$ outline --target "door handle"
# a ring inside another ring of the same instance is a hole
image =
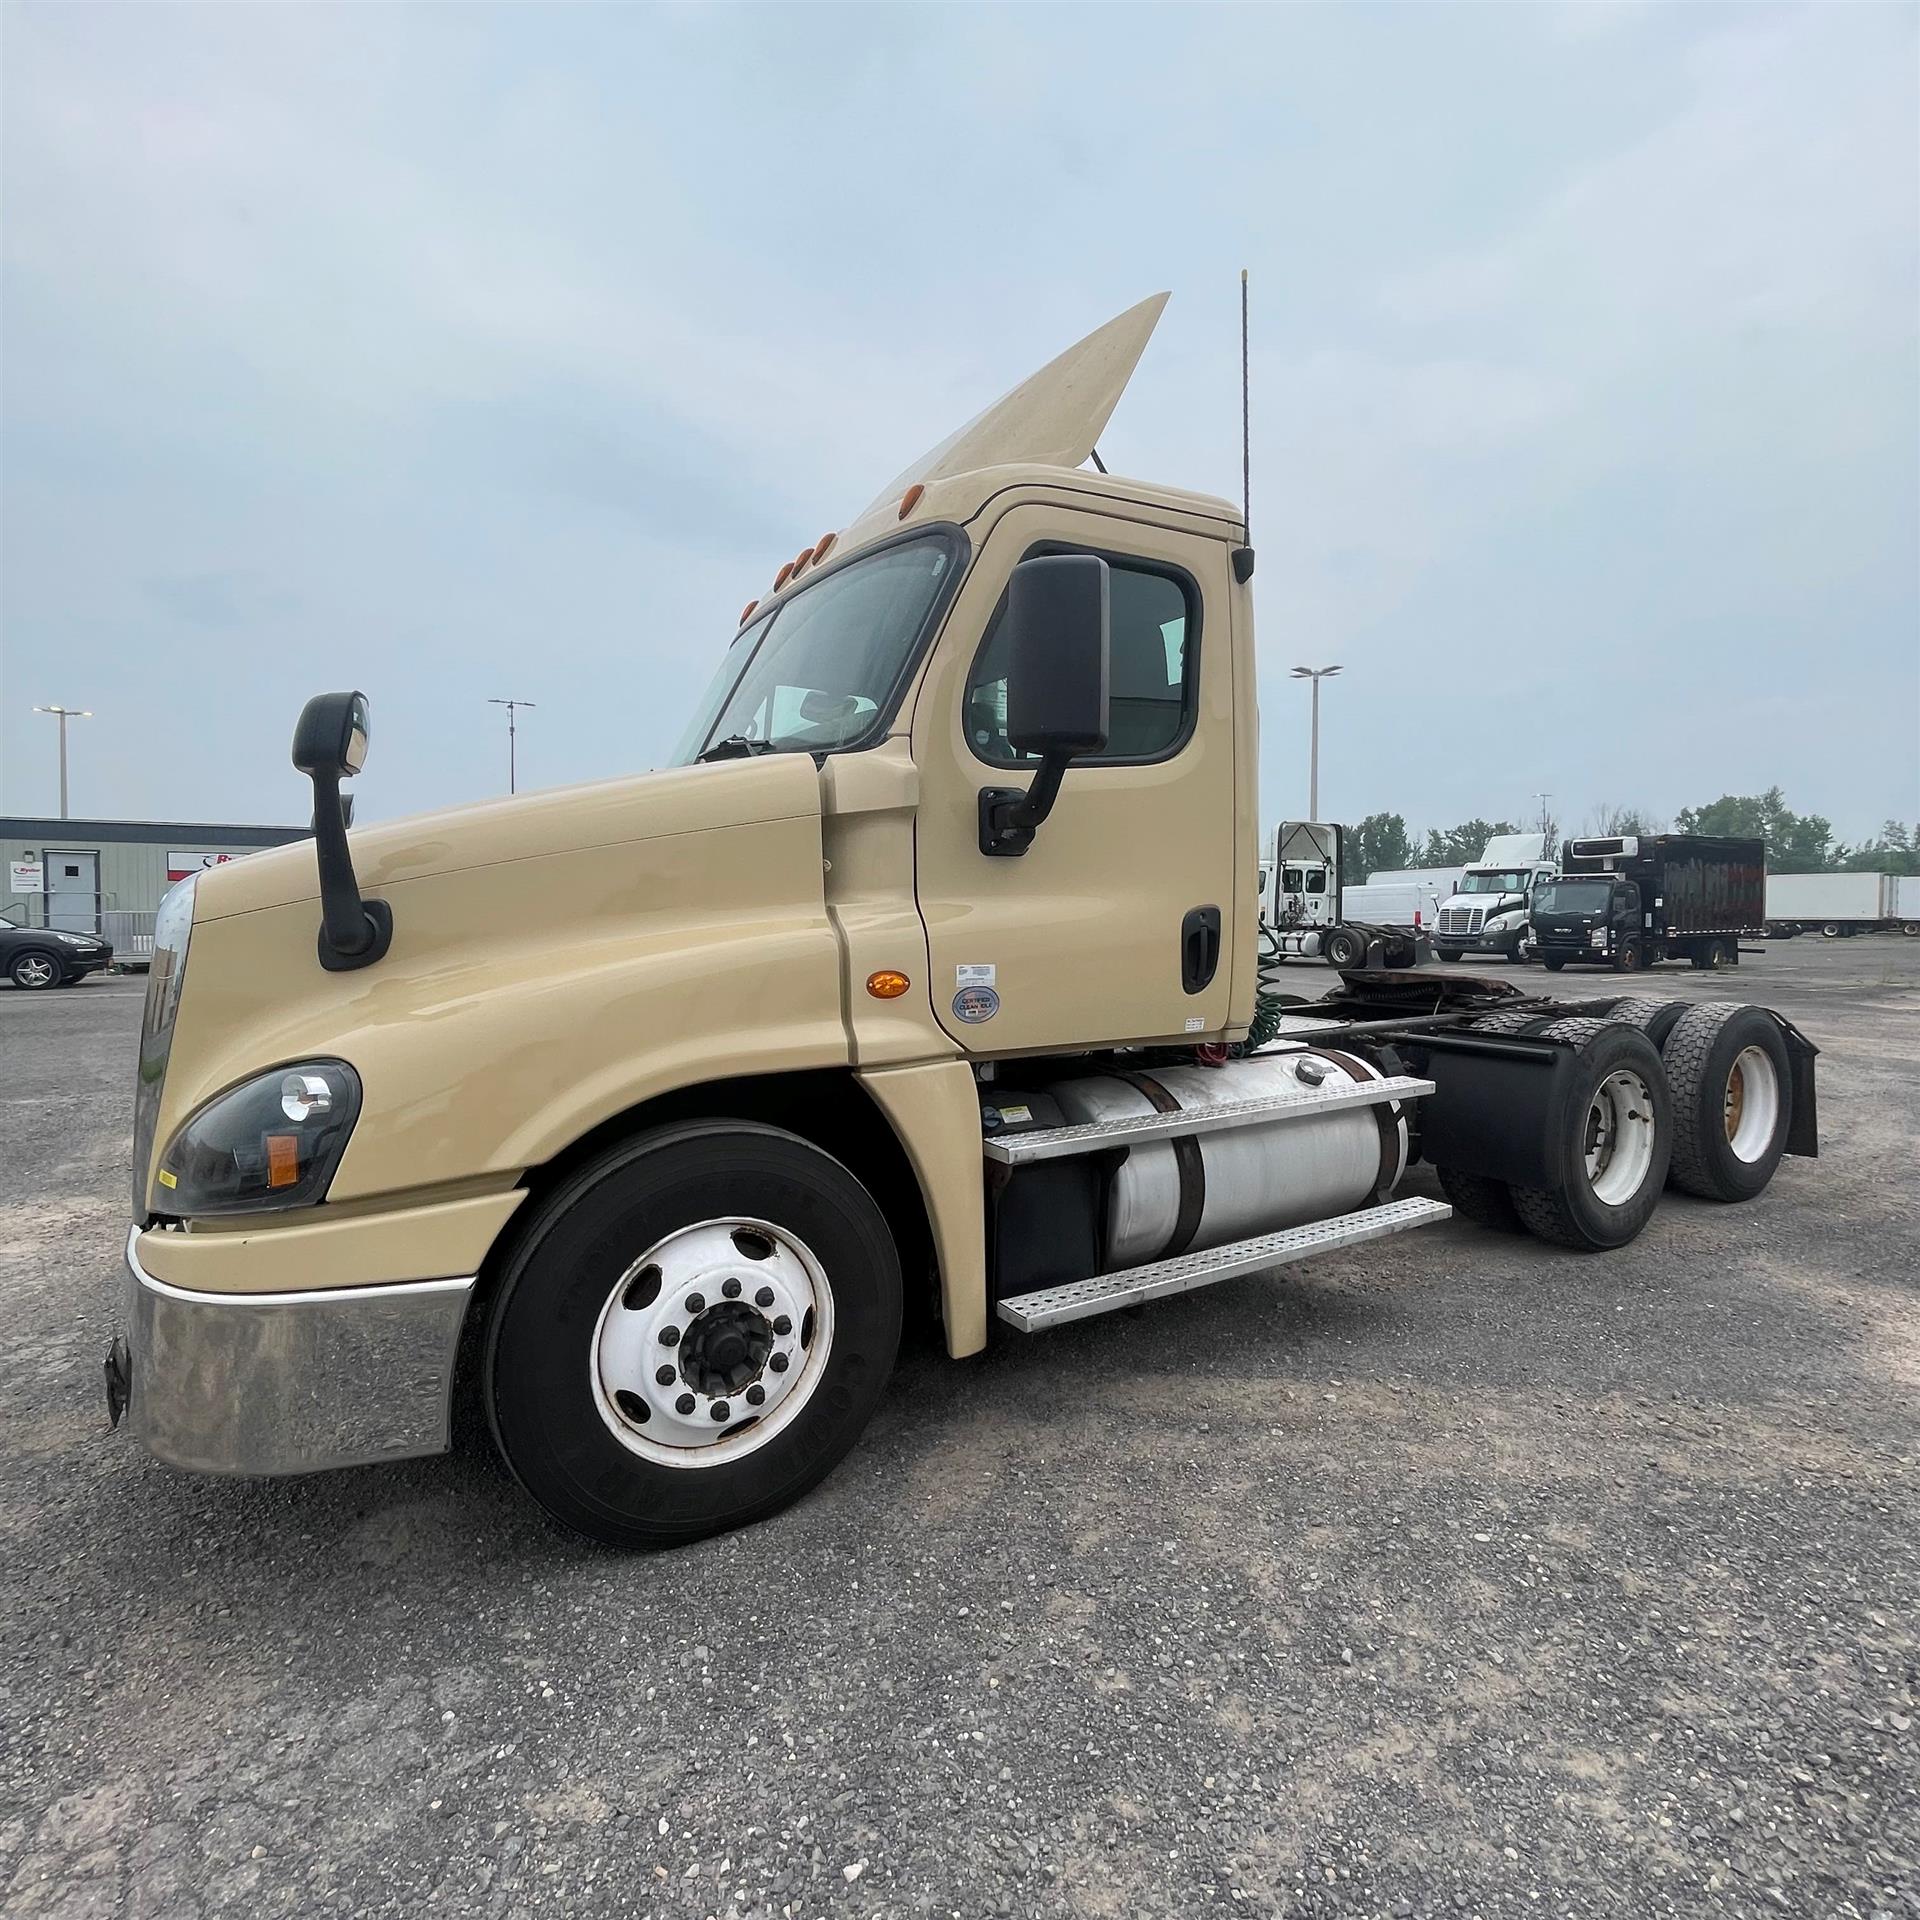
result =
[[[1181,965],[1183,989],[1189,996],[1201,992],[1210,984],[1217,970],[1221,944],[1221,909],[1216,906],[1201,906],[1189,910],[1183,919],[1181,935]]]

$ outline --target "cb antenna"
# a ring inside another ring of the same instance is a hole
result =
[[[1240,276],[1243,474],[1243,540],[1247,543],[1234,551],[1232,561],[1235,578],[1243,585],[1253,576],[1255,555],[1251,542],[1250,496],[1250,369],[1249,346],[1249,271],[1243,268]]]

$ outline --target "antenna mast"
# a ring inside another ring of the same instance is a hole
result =
[[[1241,319],[1243,488],[1243,545],[1233,553],[1233,568],[1236,580],[1244,584],[1252,578],[1255,556],[1251,541],[1250,498],[1250,388],[1248,271],[1243,267],[1241,274]]]

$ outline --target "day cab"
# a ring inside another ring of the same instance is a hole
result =
[[[852,1444],[889,1371],[907,1291],[930,1285],[951,1355],[983,1348],[989,1309],[979,1080],[1009,1058],[1242,1037],[1253,1013],[1256,845],[1253,637],[1241,514],[1225,501],[1083,469],[1165,301],[1158,296],[1094,333],[899,478],[850,527],[799,555],[745,616],[667,769],[343,832],[337,784],[359,769],[370,727],[359,695],[314,702],[295,759],[315,781],[318,838],[205,872],[171,892],[160,915],[140,1052],[126,1328],[108,1372],[150,1450],[191,1469],[278,1474],[442,1450],[463,1334],[502,1450],[539,1499],[584,1530],[649,1543],[734,1524],[788,1501]]]

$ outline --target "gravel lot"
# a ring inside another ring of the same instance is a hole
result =
[[[1672,1196],[1633,1248],[1588,1260],[1453,1225],[1028,1340],[1009,1332],[982,1361],[952,1366],[918,1335],[867,1441],[815,1497],[759,1530],[661,1558],[623,1559],[556,1533],[506,1479],[471,1417],[454,1456],[297,1482],[216,1482],[167,1471],[105,1428],[98,1365],[114,1322],[139,981],[0,1000],[0,1905],[8,1915],[567,1912],[642,1915],[1747,1914],[1920,1915],[1920,1198],[1920,941],[1776,945],[1730,982],[1667,968],[1638,990],[1770,1000],[1822,1045],[1823,1159],[1788,1162],[1761,1201],[1731,1210]],[[1615,990],[1609,975],[1564,974],[1564,998]]]

